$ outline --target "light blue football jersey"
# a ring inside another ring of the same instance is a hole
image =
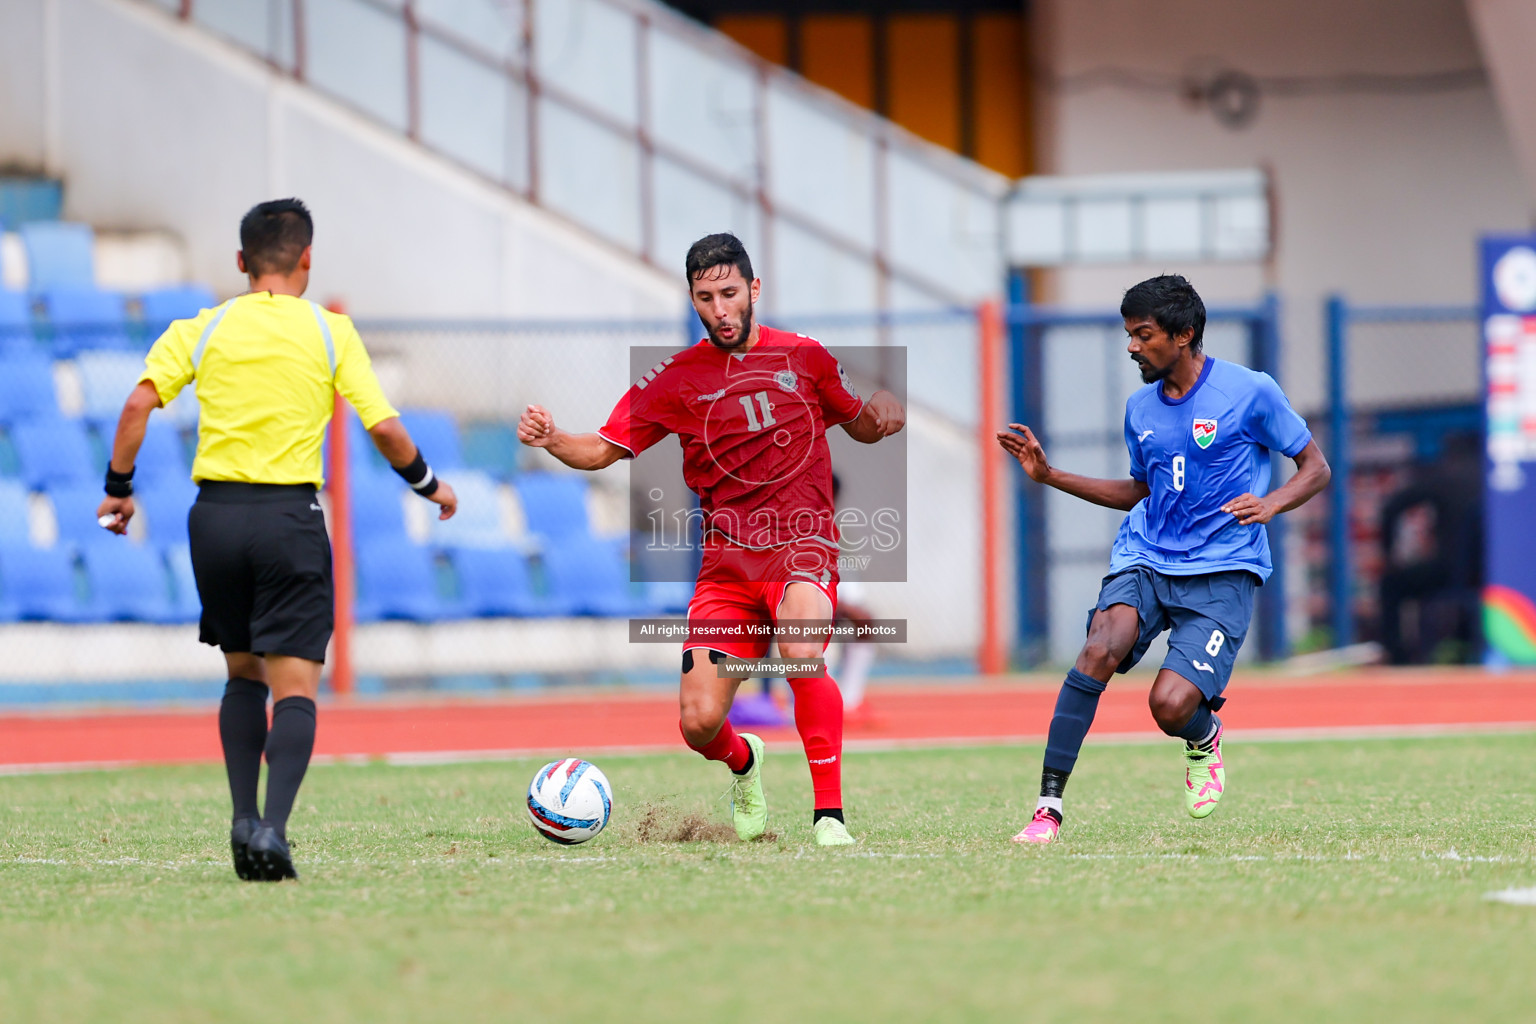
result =
[[[1132,478],[1147,483],[1151,493],[1131,510],[1120,527],[1112,552],[1111,573],[1141,564],[1173,576],[1248,569],[1265,581],[1273,571],[1267,534],[1262,524],[1243,526],[1220,506],[1247,492],[1263,497],[1269,491],[1271,450],[1293,457],[1311,441],[1310,430],[1270,375],[1207,356],[1197,384],[1177,401],[1164,397],[1161,381],[1140,388],[1128,399],[1124,424]]]

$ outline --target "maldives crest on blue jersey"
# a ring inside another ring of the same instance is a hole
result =
[[[1194,419],[1193,424],[1193,438],[1198,447],[1204,449],[1209,448],[1215,438],[1217,430],[1217,419]]]

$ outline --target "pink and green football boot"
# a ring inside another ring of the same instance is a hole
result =
[[[1219,728],[1210,752],[1185,747],[1184,755],[1186,760],[1186,808],[1191,816],[1198,819],[1208,816],[1215,810],[1224,792],[1224,762],[1222,752],[1222,743],[1224,728]]]
[[[1057,838],[1061,825],[1061,818],[1047,808],[1042,807],[1037,809],[1030,823],[1019,833],[1013,837],[1013,842],[1024,844],[1044,844],[1052,842]]]

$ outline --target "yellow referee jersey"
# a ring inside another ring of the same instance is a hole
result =
[[[152,382],[164,406],[194,379],[199,403],[199,438],[191,478],[277,484],[323,483],[321,446],[337,391],[350,401],[367,429],[398,414],[383,394],[362,341],[350,319],[302,298],[261,292],[238,296],[191,319],[176,321],[152,346],[141,381]]]

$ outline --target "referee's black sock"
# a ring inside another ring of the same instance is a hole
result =
[[[311,757],[316,729],[316,707],[314,701],[306,697],[292,696],[274,703],[272,724],[265,748],[268,770],[265,813],[261,823],[272,828],[286,839],[286,824]]]
[[[258,787],[261,760],[268,733],[266,706],[268,687],[264,682],[238,677],[228,679],[219,712],[219,729],[233,805],[234,819],[259,818]]]

